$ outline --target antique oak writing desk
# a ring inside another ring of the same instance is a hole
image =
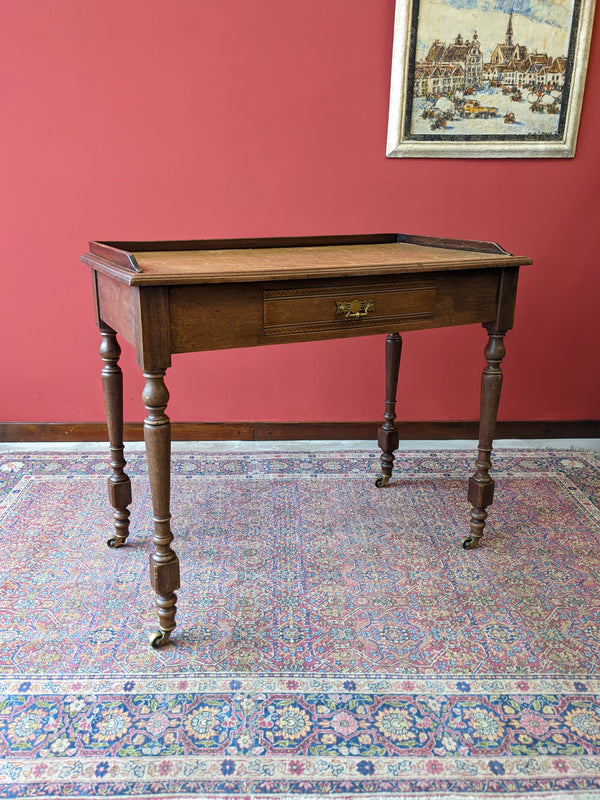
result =
[[[389,481],[399,437],[394,423],[396,391],[401,347],[400,332],[481,322],[488,332],[481,392],[480,438],[474,476],[469,479],[468,498],[473,507],[469,534],[462,543],[465,548],[475,547],[481,537],[494,488],[490,457],[502,380],[503,336],[512,327],[519,265],[531,264],[531,259],[512,256],[496,244],[392,234],[370,236],[170,242],[92,242],[82,261],[92,269],[97,324],[101,333],[102,378],[111,451],[111,473],[108,482],[115,532],[108,545],[117,548],[126,543],[132,487],[124,469],[122,380],[117,333],[134,345],[146,381],[142,396],[147,413],[144,428],[153,509],[154,551],[150,556],[150,581],[155,592],[160,629],[149,638],[154,648],[166,644],[175,625],[176,594],[179,584],[179,560],[171,547],[170,510],[170,423],[166,411],[169,395],[163,379],[175,353],[386,334],[386,394],[384,420],[377,439],[381,450],[381,474],[375,483],[382,487]]]

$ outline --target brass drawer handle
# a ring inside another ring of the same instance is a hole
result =
[[[336,301],[336,314],[343,314],[347,317],[352,318],[356,318],[365,316],[375,310],[374,301],[372,300],[360,300],[356,299],[351,301]]]

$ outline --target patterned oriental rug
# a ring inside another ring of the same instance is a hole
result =
[[[2,563],[0,578],[0,797],[209,798],[431,798],[600,798],[600,457],[588,452],[499,450],[494,459],[497,492],[480,549],[462,550],[467,518],[466,479],[473,469],[474,454],[452,451],[399,453],[393,481],[383,490],[372,485],[379,468],[377,452],[247,453],[174,452],[173,463],[174,544],[183,566],[174,645],[152,651],[146,639],[157,623],[148,576],[150,502],[144,454],[130,454],[128,469],[133,481],[132,531],[128,547],[114,551],[104,544],[113,530],[106,495],[107,458],[101,453],[11,453],[0,455]]]

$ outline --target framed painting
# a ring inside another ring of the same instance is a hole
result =
[[[594,0],[397,0],[395,23],[387,150],[388,157],[448,157],[471,158],[532,157],[574,157],[594,13]]]

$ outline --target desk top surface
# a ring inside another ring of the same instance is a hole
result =
[[[90,252],[81,257],[83,262],[130,285],[150,285],[254,282],[259,281],[346,277],[470,269],[486,269],[492,267],[531,264],[531,259],[512,255],[494,243],[459,240],[449,240],[394,234],[381,234],[372,236],[364,236],[281,239],[230,240],[181,242],[90,242]]]

